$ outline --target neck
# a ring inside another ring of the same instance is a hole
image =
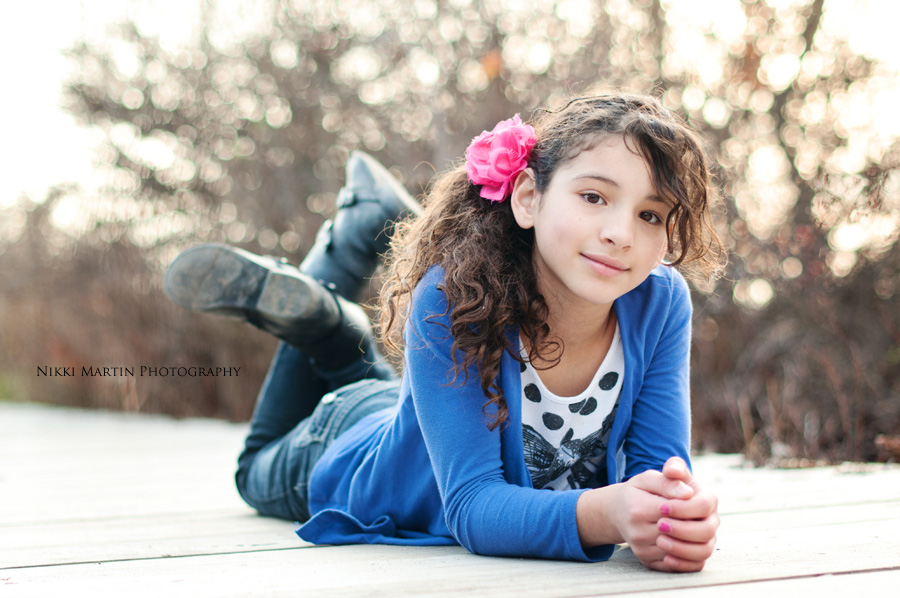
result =
[[[611,305],[598,305],[576,300],[570,301],[551,293],[543,293],[549,308],[548,324],[550,328],[550,340],[563,341],[563,353],[554,353],[543,359],[537,356],[532,363],[540,372],[539,376],[546,387],[558,396],[573,397],[585,390],[606,356],[614,338],[616,326],[615,315]]]
[[[539,283],[539,287],[549,309],[549,314],[547,323],[550,329],[550,340],[562,341],[564,348],[564,358],[567,362],[593,355],[605,355],[614,335],[616,321],[612,305],[599,305],[580,300],[569,295],[557,293],[551,288],[547,288]],[[539,364],[550,365],[543,360],[537,360]],[[548,360],[560,355],[556,355],[547,355]]]
[[[580,347],[602,342],[614,328],[615,321],[612,305],[598,305],[581,302],[577,303],[561,300],[561,298],[545,294],[549,309],[548,325],[550,326],[551,336],[560,337],[564,342],[566,347],[575,350]]]

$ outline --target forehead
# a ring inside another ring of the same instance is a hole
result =
[[[550,184],[568,179],[574,185],[579,177],[589,177],[596,175],[621,186],[626,185],[637,194],[673,207],[681,203],[666,184],[659,186],[659,176],[665,178],[660,169],[666,170],[664,166],[651,163],[646,157],[646,153],[635,138],[628,135],[604,133],[594,136],[590,142],[584,144],[582,149],[572,152],[572,157],[561,163],[552,177]]]
[[[615,135],[602,135],[559,166],[556,174],[570,177],[589,176],[595,173],[620,184],[628,182],[639,183],[646,183],[652,187],[652,170],[632,138]]]

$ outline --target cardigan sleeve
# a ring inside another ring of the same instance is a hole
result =
[[[555,492],[517,485],[506,480],[501,454],[501,429],[489,430],[487,417],[482,409],[486,399],[481,389],[477,370],[473,367],[453,381],[452,337],[446,312],[447,300],[432,270],[416,289],[405,334],[406,348],[406,366],[417,415],[438,486],[448,528],[460,544],[473,553],[500,556],[534,557],[589,561],[607,559],[613,547],[585,552],[578,537],[575,510],[580,491]]]
[[[650,469],[660,470],[670,456],[679,456],[690,466],[690,400],[689,377],[692,308],[687,284],[678,272],[670,269],[668,277],[654,277],[651,282],[655,296],[641,308],[643,320],[650,323],[645,332],[645,342],[642,353],[644,368],[641,385],[634,402],[630,424],[626,433],[624,445],[625,461],[624,480]]]

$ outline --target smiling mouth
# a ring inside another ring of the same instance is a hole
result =
[[[582,254],[582,257],[584,257],[593,270],[599,274],[606,276],[613,276],[625,273],[628,269],[624,264],[614,259],[602,257],[593,257],[588,255]]]

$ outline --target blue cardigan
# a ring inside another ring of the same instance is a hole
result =
[[[482,407],[486,400],[474,367],[454,384],[450,384],[453,368],[448,316],[433,317],[446,311],[447,299],[440,287],[444,271],[432,267],[415,290],[405,333],[405,367],[397,408],[372,414],[341,435],[325,452],[311,474],[309,490],[310,519],[296,532],[303,540],[325,544],[381,543],[415,545],[459,544],[477,554],[591,561],[605,560],[613,553],[613,545],[582,549],[577,531],[576,502],[583,489],[557,492],[534,489],[524,459],[521,413],[520,364],[505,354],[498,377],[508,402],[509,422],[490,432]],[[636,289],[619,298],[614,304],[625,354],[626,371],[619,407],[611,432],[607,462],[609,482],[620,482],[648,469],[661,469],[667,457],[678,455],[690,463],[689,364],[691,307],[688,288],[680,274],[670,267],[660,266]]]

